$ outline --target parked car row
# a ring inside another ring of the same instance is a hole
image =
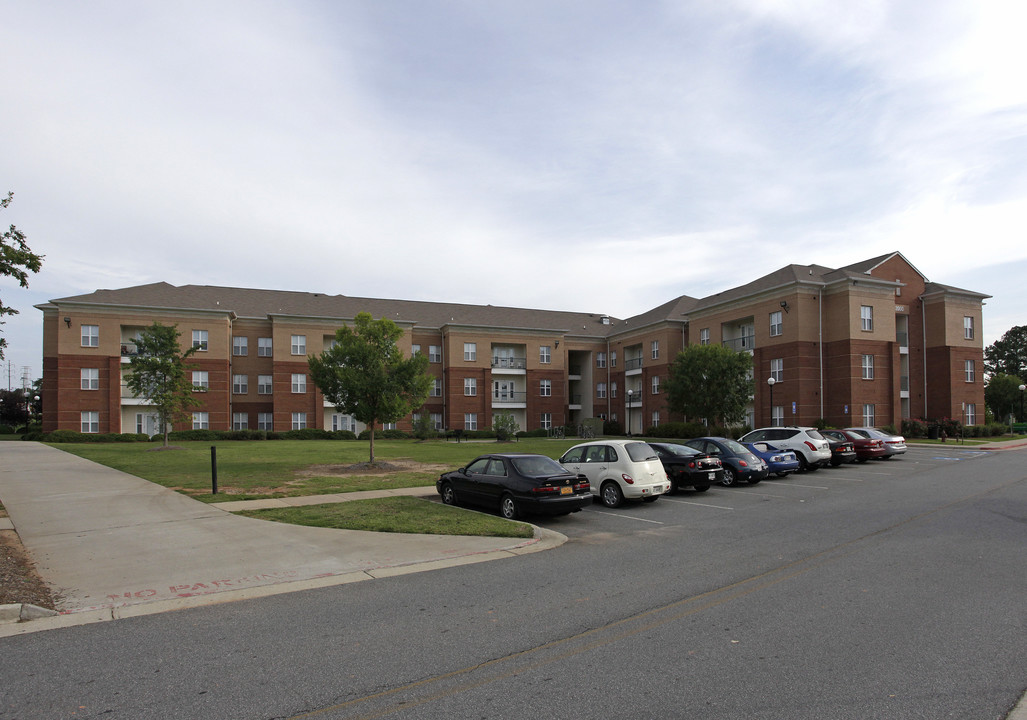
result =
[[[870,427],[820,431],[806,427],[775,427],[751,431],[738,441],[721,437],[700,437],[680,443],[650,442],[633,439],[605,439],[579,444],[566,451],[558,461],[538,454],[497,453],[482,455],[463,468],[441,474],[435,486],[445,504],[469,503],[498,509],[503,518],[514,519],[523,514],[564,515],[581,510],[597,498],[607,507],[616,508],[626,500],[656,501],[661,495],[674,493],[685,486],[704,493],[715,483],[730,486],[744,481],[755,485],[773,473],[781,477],[802,470],[810,471],[824,465],[891,457],[906,452],[904,439]]]

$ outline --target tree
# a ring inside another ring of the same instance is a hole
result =
[[[996,420],[1000,422],[1006,421],[1011,414],[1017,414],[1018,420],[1022,422],[1025,418],[1019,417],[1022,397],[1019,387],[1023,382],[1019,377],[1003,373],[998,373],[990,377],[985,388],[985,401],[988,408],[990,408]]]
[[[1027,376],[1027,325],[1013,327],[1004,334],[1001,339],[988,346],[984,352],[985,357],[984,364],[986,375],[991,375],[1002,373],[1022,378]]]
[[[191,367],[184,362],[200,348],[196,345],[183,352],[180,345],[177,325],[167,326],[155,321],[151,326],[141,331],[135,342],[138,353],[130,358],[127,386],[136,397],[143,398],[155,407],[163,432],[163,446],[168,448],[168,437],[172,423],[185,415],[189,408],[198,406],[202,403],[194,396],[195,388],[186,373]]]
[[[741,353],[720,345],[691,345],[680,352],[672,364],[670,377],[666,383],[667,405],[669,409],[694,419],[703,418],[728,424],[742,420],[754,389],[753,382],[748,375],[753,363],[749,353]]]
[[[503,411],[495,415],[493,423],[493,428],[497,437],[497,441],[502,442],[508,441],[512,437],[520,430],[519,425],[511,412],[507,411]]]
[[[370,429],[370,462],[375,463],[374,448],[375,426],[379,423],[394,422],[424,404],[434,379],[428,373],[428,358],[419,353],[406,359],[396,342],[404,333],[394,322],[384,317],[376,321],[369,313],[361,312],[355,317],[355,328],[344,326],[336,330],[335,345],[319,355],[308,357],[308,364],[312,379],[324,396],[342,412],[351,414]]]
[[[0,275],[13,277],[18,280],[20,287],[28,288],[28,272],[38,273],[41,267],[43,256],[32,253],[25,241],[25,235],[12,224],[0,237]],[[8,192],[7,198],[0,198],[0,209],[6,209],[13,200],[13,192]],[[0,316],[18,314],[18,310],[4,306],[0,301]],[[7,345],[6,339],[0,336],[0,359],[4,359],[4,349]],[[0,325],[5,324],[0,319]]]
[[[22,388],[11,390],[0,390],[0,424],[16,428],[26,423],[29,419],[29,400]]]

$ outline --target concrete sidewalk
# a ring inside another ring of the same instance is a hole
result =
[[[294,526],[231,515],[230,509],[306,504],[354,499],[369,493],[212,504],[203,503],[141,479],[35,442],[0,442],[0,499],[40,575],[61,595],[58,617],[0,626],[0,636],[77,622],[100,620],[278,593],[501,558],[555,547],[567,539],[559,533],[537,529],[533,540],[456,536],[394,534]],[[434,488],[413,488],[408,493],[434,495]]]

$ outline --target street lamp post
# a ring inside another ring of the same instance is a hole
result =
[[[631,435],[631,404],[632,400],[633,392],[632,390],[627,390],[627,436],[630,437]]]
[[[770,425],[773,426],[775,425],[774,419],[773,408],[773,388],[777,381],[772,375],[767,381],[770,389]]]
[[[1022,384],[1018,386],[1021,393],[1020,414],[1020,422],[1023,422],[1024,414],[1024,391],[1027,390],[1027,384]]]

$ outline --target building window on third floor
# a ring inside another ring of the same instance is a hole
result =
[[[80,371],[80,386],[82,390],[99,390],[99,370],[96,368],[82,368]]]
[[[433,379],[433,383],[429,393],[431,397],[442,397],[442,380],[437,378]]]
[[[200,330],[194,329],[192,332],[192,347],[196,348],[200,351],[208,351],[208,330]]]
[[[232,341],[233,343],[232,352],[233,356],[247,356],[248,352],[248,338],[244,336],[234,336]]]
[[[476,378],[464,378],[464,396],[476,396],[477,392],[476,391],[477,386],[476,383]]]
[[[472,362],[476,361],[476,343],[465,342],[463,345],[464,347],[464,360],[468,362]]]
[[[861,329],[864,331],[873,331],[873,306],[861,305],[860,307]]]
[[[291,355],[306,355],[306,335],[291,335]]]
[[[699,335],[700,345],[710,345],[710,328],[702,328]]]
[[[192,383],[194,391],[205,391],[209,389],[209,378],[208,371],[192,371]]]
[[[540,396],[545,397],[550,397],[552,394],[551,379],[541,379],[540,382]]]
[[[81,325],[81,347],[98,347],[99,333],[99,325]]]
[[[874,356],[871,354],[863,354],[861,359],[862,375],[862,380],[874,380]]]
[[[596,394],[597,398],[606,398],[607,394],[607,386],[605,382],[601,382],[596,384]]]
[[[651,359],[655,360],[659,358],[659,340],[652,340],[651,343]]]
[[[611,368],[617,368],[617,353],[615,350],[610,352],[609,360]]]
[[[551,364],[551,346],[545,345],[539,346],[539,360],[540,364]]]
[[[291,374],[291,392],[295,394],[302,394],[306,392],[306,384],[307,376],[304,374]]]
[[[607,357],[605,352],[598,352],[596,356],[596,368],[605,368],[607,363]]]
[[[964,370],[965,374],[965,382],[970,383],[975,382],[975,360],[969,359],[965,361],[965,366]]]
[[[258,357],[271,357],[273,353],[273,349],[272,338],[268,337],[258,338]]]
[[[773,358],[770,362],[770,377],[774,378],[775,382],[779,382],[783,381],[783,358]]]
[[[964,334],[964,338],[968,340],[974,339],[974,318],[971,316],[964,316],[963,320]]]
[[[273,375],[258,375],[258,394],[263,395],[271,395],[273,386]]]
[[[248,394],[248,375],[242,374],[235,374],[233,377],[233,385],[232,390],[233,394]]]
[[[442,363],[442,350],[441,346],[431,345],[429,347],[429,363]]]
[[[417,354],[421,352],[421,348],[420,344],[412,344],[411,349],[411,355],[412,357],[417,355]]]
[[[780,336],[783,331],[783,325],[782,312],[780,311],[770,312],[770,336]]]

